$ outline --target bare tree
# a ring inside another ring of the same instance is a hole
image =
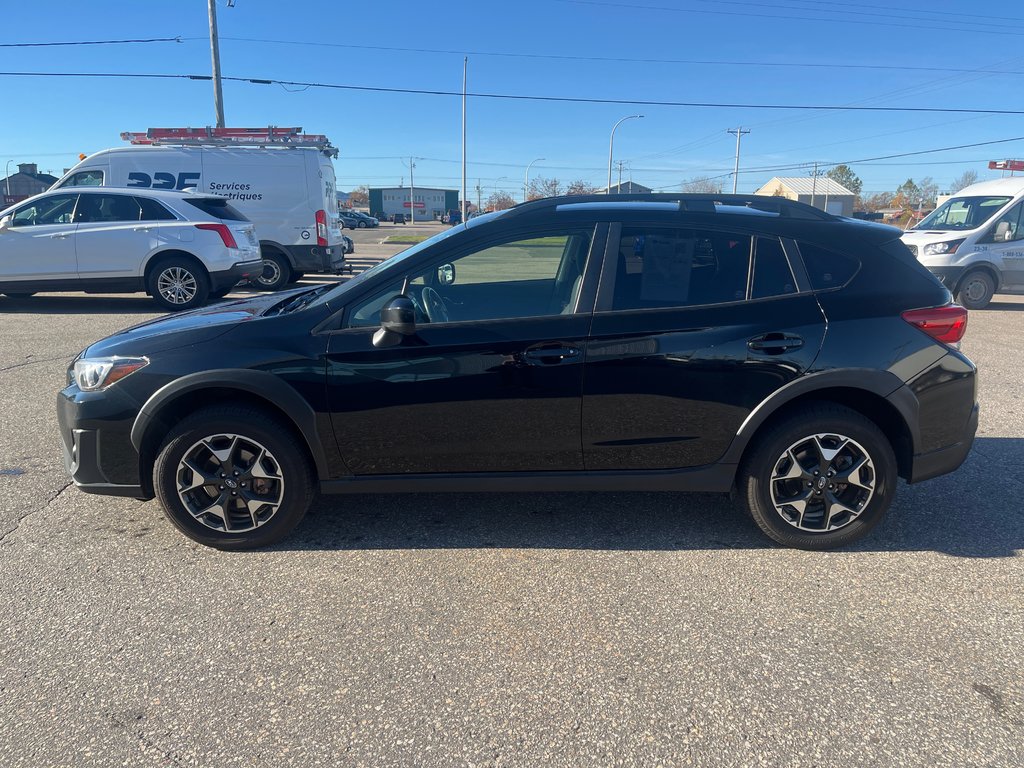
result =
[[[600,189],[592,184],[583,180],[576,180],[568,185],[565,194],[570,195],[584,195],[595,194]]]
[[[537,177],[530,181],[528,199],[533,199],[558,196],[562,194],[563,188],[561,183],[558,179],[552,178]]]
[[[972,169],[965,171],[953,181],[949,191],[955,193],[977,182],[978,178],[978,173]]]
[[[685,193],[704,194],[716,194],[722,192],[722,186],[720,180],[714,180],[705,176],[691,178],[690,180],[682,182],[681,187],[681,191]]]
[[[349,198],[349,203],[351,207],[366,207],[369,202],[368,189],[364,184],[351,191]]]
[[[500,191],[496,191],[487,198],[485,205],[486,209],[491,210],[504,210],[513,207],[516,203],[512,196],[505,192]]]

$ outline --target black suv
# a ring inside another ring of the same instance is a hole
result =
[[[401,253],[347,282],[236,301],[143,324],[93,344],[74,362],[57,406],[67,465],[77,485],[87,492],[159,499],[171,522],[195,541],[221,548],[255,547],[279,540],[300,522],[315,493],[595,490],[736,492],[763,533],[785,545],[818,550],[850,543],[875,526],[891,504],[898,476],[915,483],[957,469],[970,449],[977,426],[976,367],[956,349],[968,315],[910,254],[894,228],[836,217],[782,198],[748,196],[626,195],[548,198],[470,220]]]

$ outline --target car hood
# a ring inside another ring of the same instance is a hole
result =
[[[191,311],[162,316],[125,329],[92,344],[83,352],[83,356],[96,357],[120,355],[133,356],[152,354],[209,341],[237,327],[239,323],[251,321],[263,315],[269,308],[309,289],[299,289],[265,294],[250,298],[225,302]]]

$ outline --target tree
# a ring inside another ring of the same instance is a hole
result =
[[[722,192],[722,186],[720,181],[709,178],[705,176],[694,177],[682,183],[680,188],[683,193],[704,194],[717,194]]]
[[[365,185],[361,185],[352,191],[349,196],[349,203],[351,207],[367,207],[369,203],[368,189]]]
[[[485,204],[486,209],[491,210],[504,210],[513,207],[516,203],[512,196],[505,192],[500,191],[496,191],[489,196]]]
[[[584,195],[595,194],[599,188],[592,184],[583,180],[577,180],[569,184],[565,192],[566,195]]]
[[[861,180],[852,170],[848,165],[841,164],[828,171],[825,175],[843,186],[847,189],[854,193],[855,196],[859,196],[862,190],[863,184]]]
[[[930,208],[934,206],[940,189],[931,176],[922,179],[919,185],[920,198],[919,199],[919,204],[923,204],[923,207]]]
[[[972,170],[965,171],[953,181],[949,191],[955,193],[977,182],[978,178],[977,172]]]
[[[876,211],[894,206],[893,205],[894,194],[889,192],[882,192],[871,195],[863,200],[863,207],[869,211]]]
[[[551,197],[561,195],[563,188],[561,182],[557,179],[550,179],[542,177],[538,177],[530,181],[528,196],[529,200],[546,197]]]
[[[908,209],[915,208],[921,198],[921,190],[919,185],[914,182],[912,177],[897,188],[892,201],[893,206]]]

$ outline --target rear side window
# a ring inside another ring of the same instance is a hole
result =
[[[166,209],[163,205],[156,201],[148,198],[135,198],[141,209],[141,220],[148,221],[175,220],[176,217]]]
[[[247,217],[228,203],[227,200],[215,198],[201,198],[184,198],[185,202],[212,217],[228,221],[248,221]]]
[[[140,221],[140,207],[136,198],[125,195],[93,194],[83,194],[75,211],[75,221],[83,223],[106,223]]]
[[[797,293],[796,283],[787,258],[778,238],[758,237],[756,241],[751,295],[752,299],[765,298]]]
[[[681,307],[713,304],[744,300],[746,294],[751,248],[750,235],[688,229],[624,227],[621,233],[612,301],[612,310]]]
[[[856,273],[860,266],[860,262],[854,258],[834,252],[806,242],[798,242],[799,248],[812,288],[816,290],[822,290],[844,286]]]

